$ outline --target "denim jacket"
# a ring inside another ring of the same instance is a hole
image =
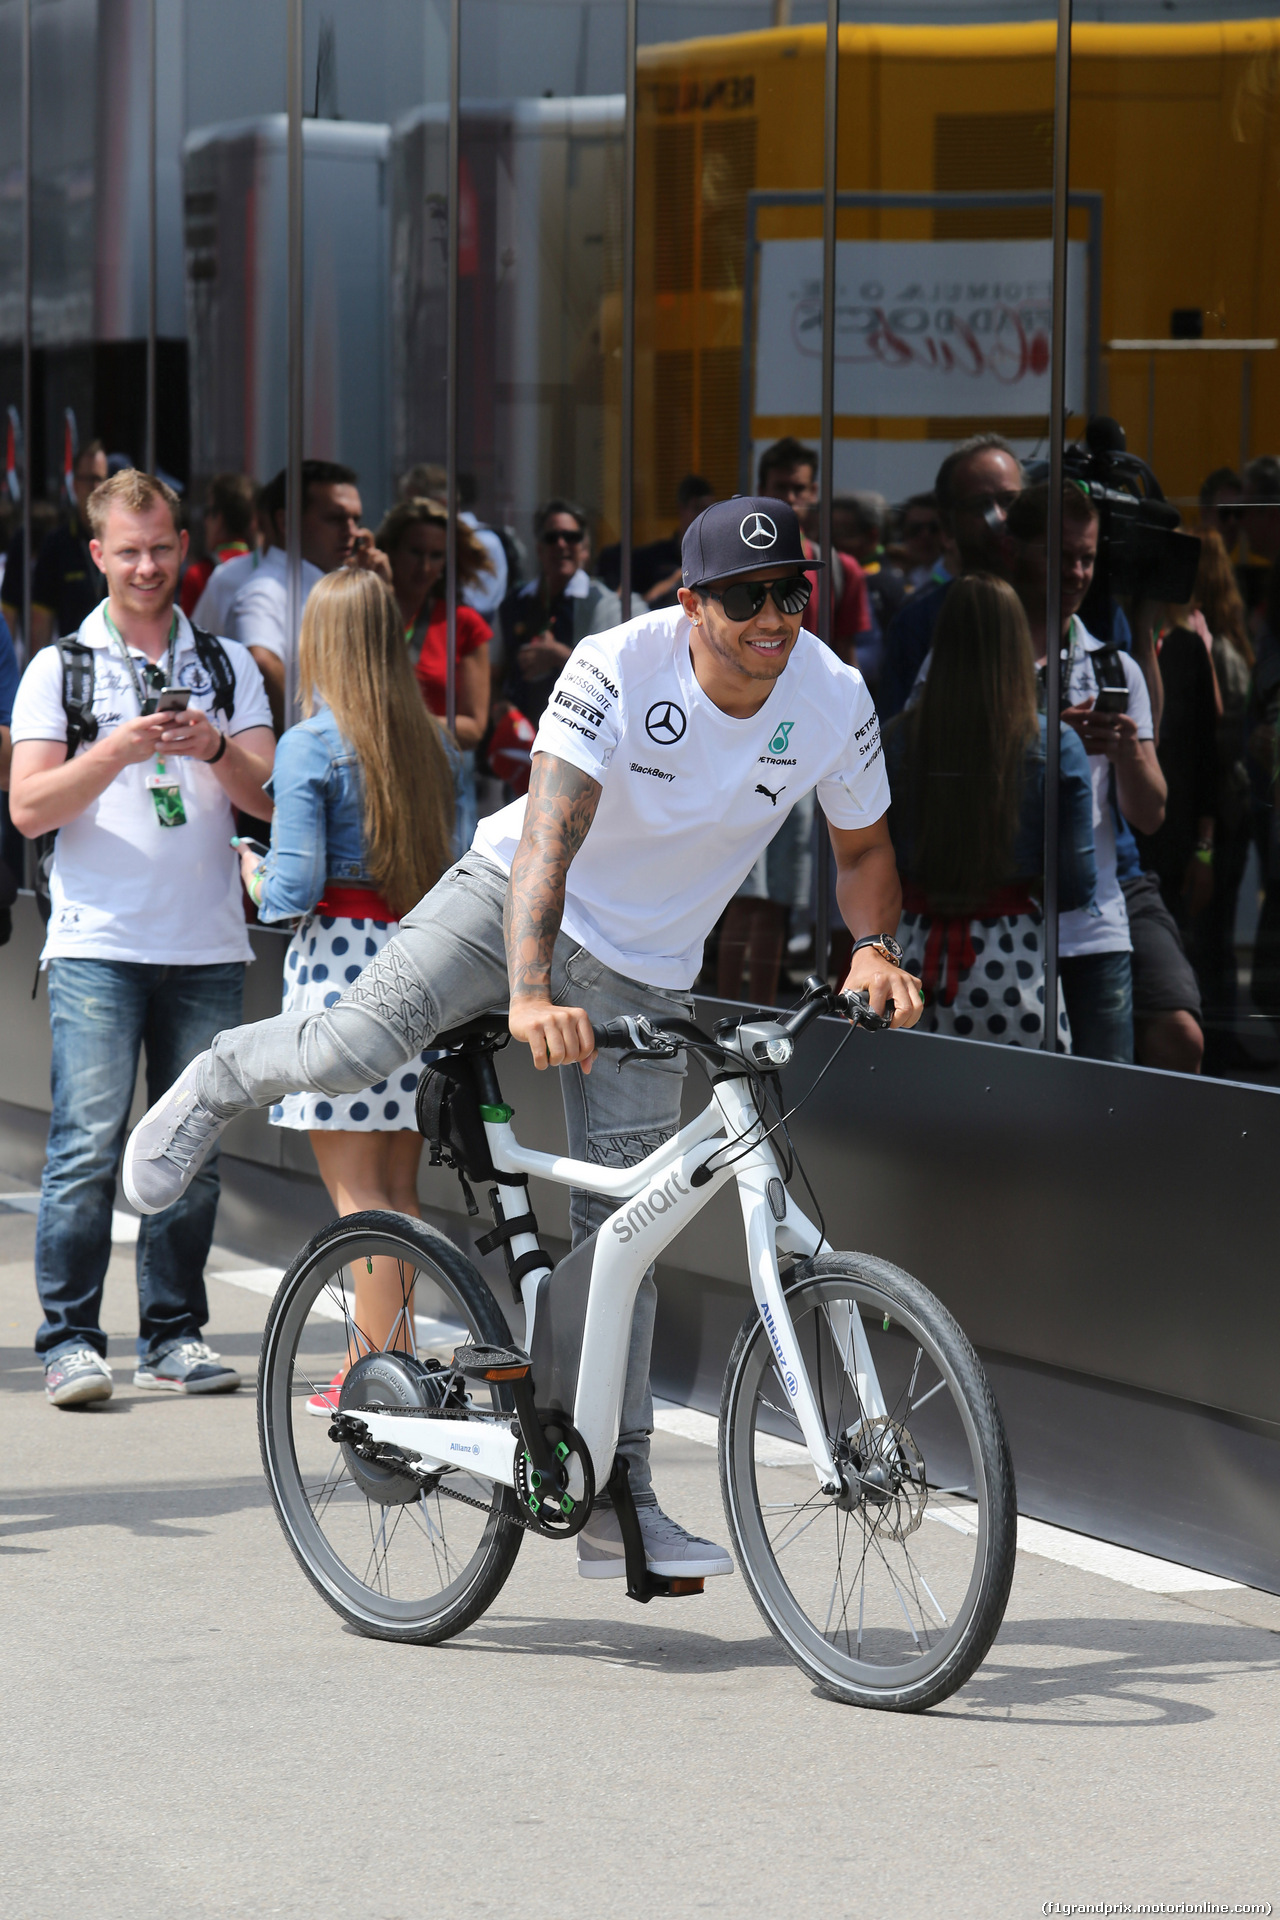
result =
[[[1092,903],[1096,882],[1094,849],[1092,783],[1087,757],[1078,735],[1064,723],[1060,728],[1059,907],[1063,910],[1085,907]],[[1046,721],[1041,715],[1037,740],[1026,751],[1021,802],[1009,878],[1034,880],[1043,874],[1044,848]],[[889,729],[886,758],[895,803],[902,802],[909,787],[910,725],[908,720]],[[891,814],[891,828],[900,871],[911,876],[913,856],[908,808],[896,803]]]
[[[266,787],[275,801],[270,850],[265,863],[260,918],[265,922],[289,921],[311,913],[330,880],[348,886],[374,887],[367,865],[363,836],[363,785],[357,758],[327,707],[285,732],[278,744],[273,775]]]

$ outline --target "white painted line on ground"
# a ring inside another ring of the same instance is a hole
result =
[[[111,1234],[113,1244],[136,1244],[141,1220],[136,1216],[113,1208]],[[0,1206],[21,1212],[33,1214],[38,1212],[40,1196],[38,1191],[18,1191],[0,1194]]]
[[[243,1268],[212,1265],[206,1269],[206,1278],[229,1283],[273,1299],[285,1270],[269,1267],[249,1267]],[[466,1328],[460,1323],[450,1323],[434,1318],[415,1316],[415,1334],[420,1347],[432,1353],[447,1348],[450,1354],[457,1345],[465,1343],[468,1337]],[[321,1319],[340,1323],[346,1316],[338,1301],[323,1294],[312,1304],[311,1314]]]
[[[718,1422],[713,1416],[655,1399],[655,1428],[715,1448],[718,1444]],[[757,1435],[755,1446],[756,1465],[779,1467],[808,1465],[809,1456],[806,1449],[794,1443],[770,1436]]]
[[[1166,1593],[1218,1591],[1241,1587],[1240,1583],[1022,1516],[1018,1520],[1018,1551],[1045,1557],[1080,1570],[1101,1575],[1143,1591]],[[717,1444],[718,1422],[710,1415],[655,1399],[655,1428],[714,1448]],[[756,1465],[785,1467],[809,1465],[806,1449],[784,1440],[761,1436],[756,1439]],[[945,1508],[934,1503],[925,1508],[925,1517],[967,1534],[975,1532],[976,1507],[951,1501]]]
[[[1240,1583],[1019,1515],[1018,1550],[1120,1582],[1138,1590],[1160,1593],[1220,1591],[1241,1588]],[[718,1421],[708,1414],[655,1399],[655,1428],[715,1449],[718,1444]],[[208,1276],[273,1298],[284,1271],[268,1267],[234,1268],[213,1265]],[[780,1468],[805,1466],[809,1459],[805,1448],[773,1436],[757,1436],[755,1451],[756,1465]],[[418,1316],[414,1322],[417,1339],[425,1349],[451,1347],[466,1337],[464,1327]],[[959,1503],[944,1507],[928,1506],[925,1517],[966,1533],[973,1531],[968,1509]],[[140,1222],[135,1216],[112,1210],[112,1244],[136,1244]],[[39,1192],[0,1193],[0,1206],[31,1214],[38,1210]],[[311,1310],[317,1317],[338,1322],[345,1316],[337,1305],[318,1300]]]
[[[1020,1516],[1018,1523],[1018,1550],[1051,1558],[1084,1571],[1097,1573],[1144,1591],[1163,1593],[1228,1590],[1242,1587],[1241,1583]]]

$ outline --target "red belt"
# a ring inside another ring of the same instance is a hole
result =
[[[394,914],[383,897],[373,889],[344,886],[328,883],[323,897],[312,910],[317,914],[334,917],[361,918],[377,921],[398,921],[398,916]]]
[[[903,908],[930,921],[922,964],[922,983],[927,1004],[935,998],[945,959],[945,982],[940,997],[942,1005],[950,1007],[958,996],[960,971],[974,967],[977,957],[972,943],[971,926],[973,920],[988,920],[1040,912],[1026,883],[1014,883],[994,892],[969,915],[940,915],[931,908],[925,891],[906,879],[902,882]]]

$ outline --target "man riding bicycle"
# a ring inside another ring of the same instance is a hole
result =
[[[292,1014],[222,1033],[139,1123],[125,1151],[124,1190],[141,1213],[158,1213],[181,1195],[231,1118],[302,1088],[346,1094],[386,1078],[440,1033],[507,1002],[510,1033],[530,1047],[537,1068],[561,1067],[570,1156],[605,1166],[631,1166],[679,1129],[682,1058],[593,1074],[593,1028],[624,1014],[687,1019],[707,934],[795,801],[816,787],[835,849],[838,906],[855,942],[846,988],[866,990],[877,1013],[892,999],[894,1026],[914,1026],[923,1007],[919,982],[896,965],[900,888],[886,821],[889,798],[874,707],[861,677],[801,626],[816,563],[806,558],[795,513],[780,501],[739,497],[707,509],[684,534],[680,603],[581,642],[563,669],[538,729],[528,796],[480,823],[471,849],[402,922],[399,933],[324,1014]],[[734,1570],[727,1551],[690,1535],[658,1508],[648,1465],[653,1412],[648,1377],[657,1289],[650,1268],[635,1302],[618,1450],[626,1459],[651,1572],[697,1579]],[[590,1579],[625,1575],[621,1530],[608,1500],[598,1500],[578,1539],[578,1571]],[[614,1205],[575,1190],[570,1211],[575,1246],[606,1218]]]

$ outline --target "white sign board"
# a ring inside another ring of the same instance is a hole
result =
[[[835,411],[870,418],[1048,414],[1051,313],[1051,242],[950,240],[946,241],[850,241],[837,244]],[[755,413],[773,416],[817,415],[821,412],[822,244],[817,240],[769,240],[760,244],[755,359]],[[1068,244],[1067,405],[1072,412],[1084,411],[1086,384],[1087,247],[1083,241]]]

